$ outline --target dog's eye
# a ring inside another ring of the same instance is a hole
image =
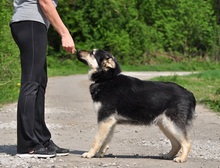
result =
[[[90,56],[91,55],[95,56],[96,54],[97,49],[94,49],[90,52]]]
[[[94,50],[90,52],[91,53],[89,54],[94,56],[95,55],[95,51]]]

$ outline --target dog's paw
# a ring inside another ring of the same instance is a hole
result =
[[[109,146],[107,145],[95,155],[97,157],[102,158],[106,155],[105,154],[109,148]]]
[[[81,157],[84,158],[92,158],[94,155],[88,152],[86,152],[82,154]]]
[[[174,162],[181,163],[186,162],[186,159],[184,159],[180,157],[177,157],[173,159]]]

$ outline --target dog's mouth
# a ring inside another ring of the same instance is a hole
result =
[[[88,65],[88,62],[84,59],[82,57],[81,51],[79,50],[77,50],[76,55],[78,60],[82,62],[87,65]]]

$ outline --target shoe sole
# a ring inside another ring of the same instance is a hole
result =
[[[69,155],[69,153],[56,153],[56,156],[65,156]]]
[[[56,154],[47,155],[49,154],[45,155],[41,154],[16,154],[17,157],[24,158],[51,158],[56,156]]]

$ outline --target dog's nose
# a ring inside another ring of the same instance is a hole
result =
[[[80,52],[80,50],[78,48],[76,51],[76,54],[79,54]]]
[[[76,54],[79,58],[80,54],[80,50],[78,48],[76,51]]]

